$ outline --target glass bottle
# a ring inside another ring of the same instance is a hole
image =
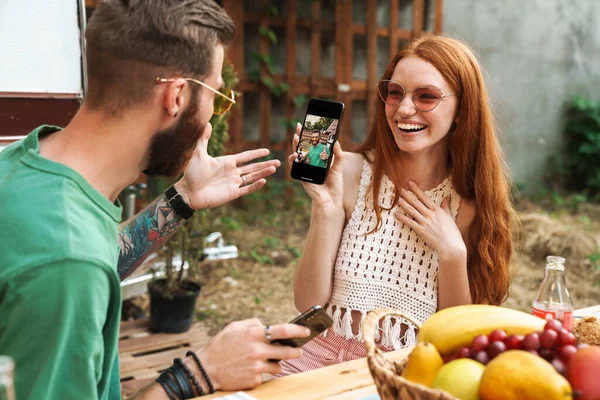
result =
[[[14,385],[13,381],[14,377],[14,362],[11,357],[4,356],[0,356],[0,400],[15,400]]]
[[[564,274],[565,262],[565,258],[556,256],[548,256],[546,259],[546,266],[545,275],[533,304],[533,315],[537,316],[544,319],[556,319],[562,321],[563,327],[570,331],[572,330],[573,314],[573,304],[565,282]]]

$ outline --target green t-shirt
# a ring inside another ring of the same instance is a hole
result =
[[[325,168],[327,167],[327,160],[322,160],[320,156],[324,149],[329,157],[330,151],[324,144],[320,143],[316,146],[311,146],[308,153],[308,157],[310,162],[310,165]]]
[[[17,399],[119,399],[117,349],[121,304],[121,291],[117,270],[118,226],[122,208],[112,203],[92,187],[81,175],[64,165],[50,161],[39,155],[39,137],[54,132],[60,128],[43,126],[36,129],[22,141],[12,144],[0,153],[0,244],[0,354],[11,356],[15,361],[15,386]]]

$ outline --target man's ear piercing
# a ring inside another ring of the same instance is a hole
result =
[[[176,118],[178,114],[178,112],[175,112],[174,114],[174,118]]]

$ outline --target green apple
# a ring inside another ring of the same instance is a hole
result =
[[[484,365],[471,359],[465,358],[460,358],[452,361],[446,364],[439,370],[434,379],[432,384],[432,388],[441,389],[462,400],[479,400],[479,387],[482,375],[485,369]]]

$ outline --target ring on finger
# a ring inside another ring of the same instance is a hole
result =
[[[272,339],[271,331],[271,327],[270,325],[266,325],[265,328],[265,336],[268,341],[271,341]]]
[[[245,175],[241,175],[241,177],[243,181],[243,186],[246,186],[247,184],[247,180]]]

